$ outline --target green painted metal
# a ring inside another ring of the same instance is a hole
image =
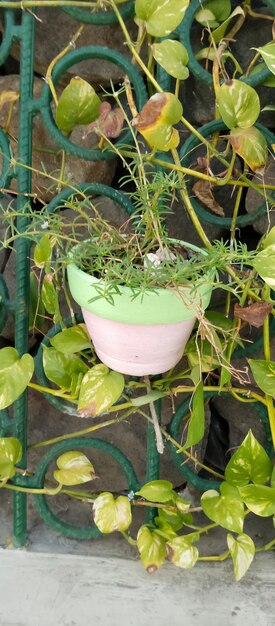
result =
[[[224,228],[230,228],[232,217],[221,217],[213,213],[208,212],[200,203],[197,199],[191,196],[190,198],[192,205],[202,222],[218,225]],[[194,135],[190,135],[181,148],[180,154],[182,166],[188,167],[194,156],[194,149],[200,145],[200,140]],[[266,214],[266,205],[263,198],[263,204],[259,207],[247,214],[238,216],[236,222],[237,227],[244,227],[253,224],[258,219]],[[214,120],[204,125],[198,129],[200,133],[203,137],[209,137],[214,133],[228,131],[228,130],[223,121],[219,120]],[[255,127],[259,129],[265,136],[269,149],[275,143],[275,135],[261,124],[255,122]],[[275,194],[272,191],[270,195]]]
[[[41,112],[45,125],[59,146],[68,152],[85,159],[96,160],[114,158],[111,152],[85,149],[76,145],[62,135],[55,125],[51,109],[51,91],[46,83],[39,99],[33,99],[33,69],[35,16],[29,12],[22,11],[20,24],[16,21],[13,9],[3,11],[5,29],[0,49],[0,64],[5,61],[14,40],[20,40],[20,95],[18,164],[14,167],[10,145],[6,134],[0,129],[0,148],[3,158],[2,170],[0,176],[0,189],[9,185],[12,178],[16,176],[18,183],[17,208],[19,212],[17,227],[23,234],[28,222],[26,215],[29,205],[28,195],[31,191],[32,133],[33,116]],[[113,458],[124,473],[127,486],[126,493],[139,489],[140,485],[131,462],[119,449],[103,440],[95,438],[78,437],[61,442],[51,447],[43,454],[33,477],[18,475],[13,483],[25,487],[42,488],[49,465],[63,452],[74,449],[97,449]],[[16,285],[16,299],[14,305],[8,301],[8,292],[4,279],[0,274],[0,331],[6,321],[8,312],[13,306],[15,313],[15,344],[20,355],[28,351],[29,253],[29,241],[21,237],[16,244],[17,262]],[[98,46],[88,46],[70,52],[55,65],[53,76],[55,84],[73,63],[92,58],[98,58],[114,62],[129,76],[133,86],[138,110],[142,107],[147,98],[144,82],[136,68],[120,54],[112,50]],[[20,439],[23,449],[22,469],[27,467],[27,394],[25,393],[16,401],[12,415],[6,410],[0,412],[0,432],[2,436],[14,436]],[[92,524],[85,528],[72,526],[59,519],[51,509],[44,495],[35,496],[36,505],[42,519],[53,529],[67,536],[80,539],[93,538],[101,534]],[[25,545],[27,538],[27,511],[25,494],[17,492],[14,496],[14,516],[13,541],[15,546]],[[120,204],[130,216],[134,207],[128,197],[117,190],[95,183],[88,182],[77,186],[78,190],[93,195],[106,195]],[[154,428],[148,423],[147,435],[146,481],[158,479],[160,474],[160,459],[156,449]],[[206,481],[197,475],[176,453],[176,448],[171,444],[172,459],[186,480],[199,489],[219,486],[216,481]],[[100,24],[111,24],[117,21],[113,12],[94,14],[76,7],[64,9],[72,18],[85,23]],[[177,437],[183,420],[188,410],[190,400],[186,400],[177,410],[170,424],[170,434]],[[49,211],[61,210],[73,193],[69,188],[56,196],[49,205]],[[48,394],[47,399],[63,413],[71,412],[71,405]],[[266,413],[263,407],[257,403],[254,407],[265,426],[268,447],[270,443],[270,435]],[[39,382],[48,385],[42,366],[41,349],[36,357],[36,369]],[[133,2],[129,2],[120,8],[124,18],[131,17],[133,10]],[[246,219],[242,216],[240,226],[250,223],[262,214],[262,208]],[[160,70],[159,78],[163,87],[168,89],[169,79],[164,71]],[[51,329],[45,343],[60,329],[57,325]],[[147,511],[147,521],[153,521],[155,508]],[[156,407],[158,417],[161,422],[161,402],[157,400]],[[268,75],[266,71],[252,80],[262,81]],[[183,149],[182,158],[192,146],[187,141]],[[191,10],[200,3],[193,0],[188,10],[192,19]],[[190,52],[190,70],[197,74]],[[127,133],[121,141],[130,143],[131,137]],[[268,0],[268,5],[275,10],[275,0]],[[274,143],[274,137],[269,133],[266,138]],[[211,133],[221,127],[211,126]],[[228,223],[224,218],[221,222],[225,227]],[[180,37],[184,36],[180,27]],[[220,219],[215,216],[215,224]],[[83,320],[78,316],[77,321]]]
[[[184,19],[177,30],[180,40],[187,49],[189,58],[188,66],[192,74],[199,80],[204,82],[209,86],[213,86],[213,81],[212,74],[203,67],[196,58],[191,42],[191,30],[195,17],[196,12],[208,1],[206,0],[192,0],[187,8]],[[254,75],[246,77],[246,76],[239,78],[252,87],[256,87],[264,82],[271,74],[267,67],[263,69],[263,70]],[[275,14],[275,0],[265,0],[264,4],[267,4],[274,16]]]

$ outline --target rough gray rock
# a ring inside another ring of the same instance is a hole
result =
[[[34,70],[37,75],[45,76],[50,63],[70,42],[82,23],[80,23],[58,8],[39,7],[36,12],[40,21],[36,21],[35,28],[35,53]],[[63,85],[74,75],[78,75],[92,83],[94,87],[102,85],[109,86],[110,78],[114,82],[120,81],[124,75],[123,70],[112,63],[98,59],[90,59],[72,66],[63,77]],[[121,29],[118,24],[106,25],[98,25],[86,24],[76,43],[75,48],[87,46],[107,46],[116,50],[130,58]],[[19,44],[15,42],[11,50],[11,56],[18,61],[20,54]],[[135,42],[137,28],[133,21],[126,23]]]

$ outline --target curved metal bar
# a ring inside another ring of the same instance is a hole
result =
[[[55,66],[52,78],[55,85],[62,75],[69,68],[75,64],[88,59],[98,58],[103,60],[112,62],[120,67],[128,77],[133,86],[136,97],[136,102],[138,110],[142,108],[147,99],[147,94],[143,80],[137,69],[120,53],[107,47],[99,46],[86,46],[73,51],[64,56]],[[56,142],[66,151],[84,159],[96,161],[114,159],[115,153],[108,149],[103,151],[97,148],[93,149],[86,148],[79,146],[63,135],[56,125],[51,108],[52,94],[49,85],[45,83],[39,103],[34,104],[34,110],[41,107],[41,111],[45,125]],[[118,149],[124,145],[133,143],[131,131],[127,130],[122,138],[118,139],[115,145]]]
[[[192,470],[187,464],[188,458],[185,454],[181,455],[177,454],[177,448],[171,443],[169,443],[170,447],[171,456],[176,466],[182,474],[187,482],[200,491],[204,491],[208,489],[219,489],[220,485],[220,481],[209,480],[201,477]],[[263,425],[266,437],[265,448],[270,457],[274,452],[267,411],[261,403],[255,401],[254,409]],[[182,419],[187,415],[189,411],[190,397],[180,405],[174,415],[169,425],[169,432],[175,440],[179,437],[179,431],[182,423]],[[219,393],[205,392],[204,397],[206,399],[210,399]],[[223,395],[230,398],[230,393],[224,393]]]
[[[4,10],[4,27],[3,38],[0,47],[0,65],[2,65],[6,60],[10,52],[11,45],[14,38],[19,36],[19,32],[17,27],[14,21],[14,11],[9,9],[10,10]],[[1,9],[1,2],[0,7]]]
[[[129,491],[137,491],[140,487],[136,474],[132,465],[126,456],[114,445],[100,439],[80,437],[56,444],[44,455],[39,464],[36,471],[35,477],[32,481],[32,486],[43,489],[46,473],[51,462],[55,460],[58,455],[70,450],[76,450],[85,448],[94,449],[98,449],[110,456],[116,461],[122,470],[128,482]],[[95,527],[77,527],[62,521],[51,510],[45,495],[34,495],[36,507],[40,516],[48,526],[68,537],[79,539],[86,539],[95,538],[101,536],[100,531]]]
[[[9,187],[11,181],[14,176],[15,178],[15,173],[11,166],[11,161],[13,156],[9,140],[6,133],[0,128],[0,153],[2,156],[2,169],[0,177],[0,188]]]
[[[1,273],[0,276],[0,332],[2,331],[5,326],[7,320],[9,307],[7,306],[7,302],[9,299],[9,294],[7,286],[3,275]]]
[[[208,0],[193,0],[189,5],[187,9],[183,20],[177,30],[180,40],[186,48],[189,56],[188,66],[193,75],[198,79],[212,87],[213,82],[212,75],[200,65],[199,61],[196,58],[191,43],[191,29],[196,13]],[[271,73],[267,67],[252,76],[240,76],[239,80],[240,80],[253,87],[258,86],[271,76]],[[275,0],[265,0],[272,10],[275,15]]]
[[[194,209],[203,222],[230,228],[232,219],[231,218],[221,217],[207,211],[194,197],[190,197],[190,200]],[[183,145],[180,152],[181,162],[184,167],[188,167],[189,164],[192,157],[192,150],[200,144],[200,140],[195,136],[191,134]],[[253,224],[255,220],[266,214],[266,204],[264,204],[259,207],[248,214],[238,216],[236,222],[237,227],[244,227],[248,225]],[[207,123],[200,128],[198,130],[203,137],[208,137],[213,133],[228,130],[228,129],[222,120],[218,120]],[[264,135],[270,147],[275,141],[275,136],[270,131],[257,122],[255,125]]]
[[[103,12],[104,11],[90,13],[84,9],[79,8],[75,7],[63,7],[62,10],[73,18],[79,21],[87,24],[102,25],[108,25],[113,24],[117,22],[117,17],[113,11]],[[119,10],[121,15],[124,20],[131,18],[134,14],[134,2],[131,0],[126,4],[120,7]]]
[[[135,212],[135,208],[127,195],[122,192],[121,191],[99,183],[86,183],[82,183],[75,185],[75,189],[81,192],[97,196],[98,195],[103,195],[113,200],[123,208],[130,217]],[[57,195],[53,199],[47,206],[47,210],[51,213],[63,207],[68,199],[76,195],[78,192],[71,189],[64,189]]]

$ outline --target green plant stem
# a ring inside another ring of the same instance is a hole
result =
[[[182,182],[182,187],[179,191],[190,218],[199,236],[207,248],[211,248],[211,244],[198,218],[190,200],[186,187],[183,177],[179,172],[179,177],[181,184]],[[180,167],[180,160],[179,155],[176,149],[172,149],[171,152],[174,159],[176,165]]]
[[[98,8],[100,4],[96,1],[94,2],[82,0],[77,0],[77,2],[74,0],[32,0],[12,1],[8,1],[4,0],[6,1],[1,2],[1,8],[16,8],[20,9],[25,10],[29,8],[33,8],[42,6],[51,7],[65,7],[69,6],[74,7],[77,5],[77,7],[88,8]]]
[[[77,404],[77,400],[72,398],[72,397],[61,391],[52,389],[53,388],[48,387],[44,387],[38,384],[29,382],[27,386],[38,391],[42,393],[46,393],[54,396],[62,398],[74,404]]]
[[[79,437],[109,426],[115,424],[119,423],[127,419],[130,415],[136,411],[136,408],[133,408],[123,416],[108,420],[85,429],[71,433],[66,434],[58,437],[43,441],[29,446],[28,449],[33,449],[43,447],[57,443],[61,441],[70,439],[75,437]]]
[[[224,476],[218,472],[208,467],[201,462],[193,455],[186,450],[184,450],[184,452],[185,456],[196,464],[203,469],[204,469],[208,472],[221,479],[222,480],[224,480]],[[160,429],[165,438],[166,439],[172,443],[181,453],[182,451],[182,445],[177,442],[163,427],[160,427]],[[150,422],[153,423],[153,422],[152,418],[148,416],[144,411],[138,410],[137,412],[144,417]]]
[[[275,411],[274,404],[272,396],[265,394],[266,404],[269,419],[270,427],[274,449],[275,449]],[[269,324],[269,316],[267,316],[264,321],[263,326],[263,334],[264,356],[266,361],[269,362],[271,359],[270,341]],[[270,296],[270,287],[266,285],[263,291],[265,295]]]
[[[227,551],[221,555],[213,556],[198,557],[198,561],[223,561],[230,557],[230,552],[229,550]]]
[[[62,485],[60,482],[57,487],[53,489],[42,488],[42,489],[35,488],[31,488],[23,487],[6,483],[3,487],[10,490],[25,493],[30,493],[36,495],[41,494],[53,496],[58,494],[62,489]]]
[[[137,544],[137,540],[136,540],[129,535],[128,535],[126,531],[120,531],[121,534],[128,543],[129,544],[133,546],[136,546]]]

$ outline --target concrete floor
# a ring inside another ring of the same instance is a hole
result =
[[[192,626],[265,626],[274,623],[275,605],[274,582],[274,554],[258,555],[252,569],[240,584],[233,581],[230,563],[212,564],[210,572],[209,565],[201,564],[191,571],[183,571],[168,564],[152,576],[147,575],[141,564],[132,559],[113,557],[103,552],[101,556],[73,556],[68,554],[30,553],[23,550],[15,551],[1,550],[0,599],[0,626],[84,626],[89,623],[98,626],[165,626],[170,623],[174,626],[185,624]]]

